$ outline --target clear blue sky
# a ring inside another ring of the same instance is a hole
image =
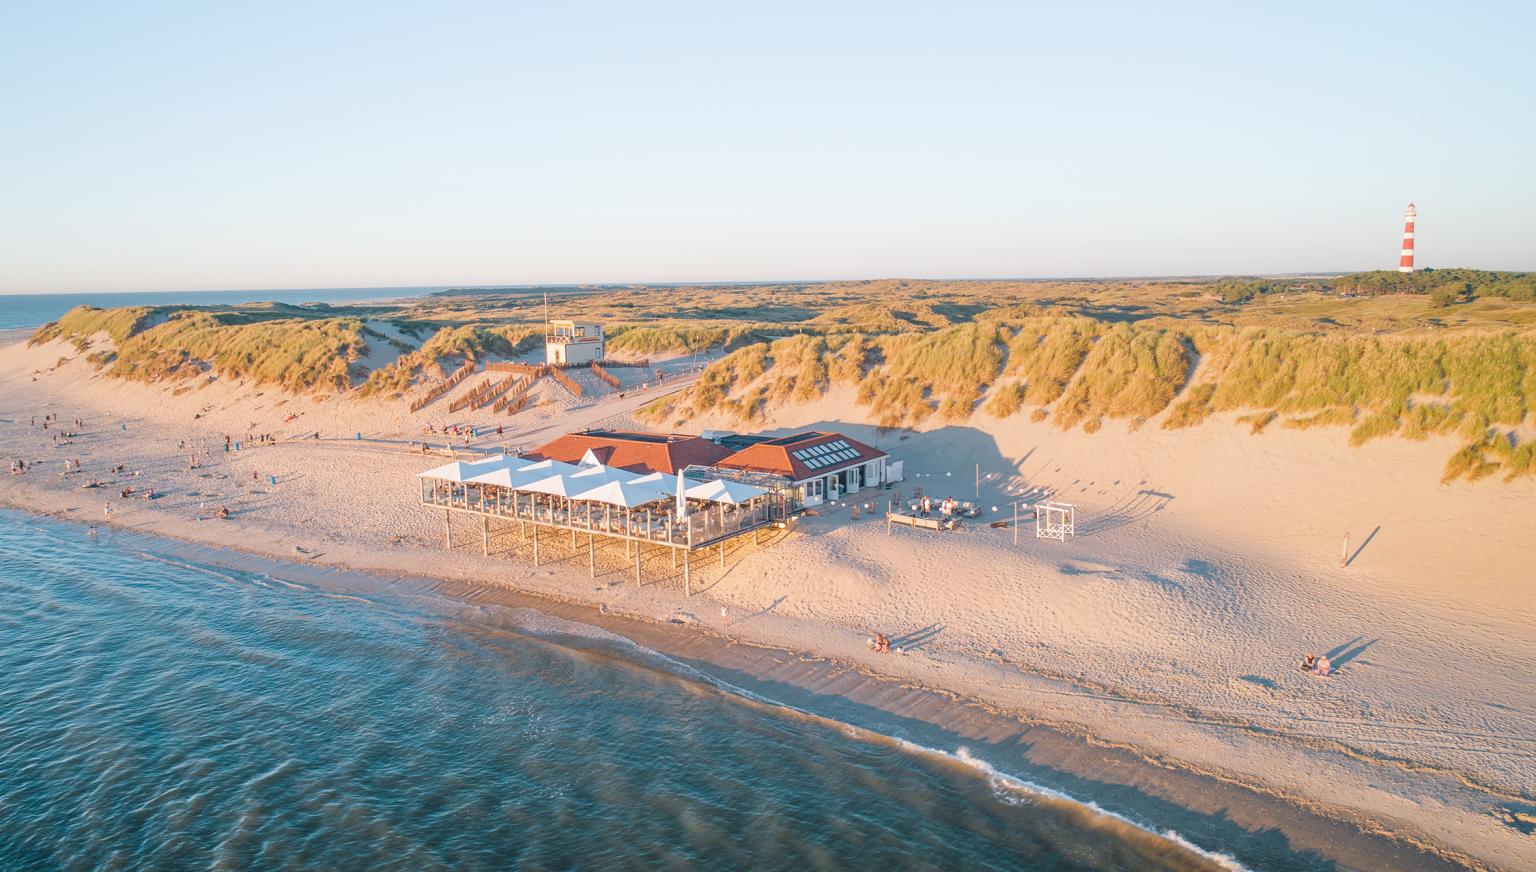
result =
[[[1378,3],[1203,4],[727,3],[27,3],[8,6],[0,42],[0,292],[922,276],[1056,276],[1238,273],[1393,268],[1404,206],[1418,202],[1421,265],[1536,269],[1536,4]]]

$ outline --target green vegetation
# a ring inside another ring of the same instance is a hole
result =
[[[106,333],[114,343],[120,343],[145,328],[156,310],[150,307],[129,307],[110,309],[102,309],[91,306],[76,306],[56,321],[37,330],[29,340],[29,345],[35,345],[60,338],[66,338],[75,341],[87,341],[97,333]]]
[[[1388,294],[1419,294],[1430,295],[1443,305],[1461,298],[1498,297],[1521,301],[1536,301],[1536,274],[1519,272],[1501,272],[1454,268],[1450,269],[1423,269],[1408,273],[1393,271],[1376,271],[1347,275],[1334,280],[1334,286],[1341,293],[1365,296]]]
[[[219,377],[249,379],[258,384],[275,384],[292,391],[323,389],[344,390],[350,385],[350,365],[364,350],[360,321],[351,318],[297,319],[274,319],[246,323],[232,322],[226,316],[197,311],[173,312],[167,321],[139,332],[118,343],[116,358],[107,368],[109,375],[146,382],[185,378],[211,372]]]
[[[706,354],[714,359],[693,387],[641,408],[640,420],[679,429],[699,415],[762,423],[779,407],[810,402],[842,387],[871,420],[886,428],[972,420],[977,413],[1093,432],[1113,421],[1174,429],[1218,421],[1239,422],[1254,432],[1317,427],[1347,428],[1353,445],[1383,438],[1455,438],[1462,447],[1445,467],[1451,479],[1536,473],[1536,312],[1536,274],[1424,269],[1415,273],[1377,272],[1327,279],[1234,277],[1220,280],[1088,282],[884,281],[663,287],[570,287],[550,290],[549,315],[603,323],[615,355]],[[543,288],[444,293],[384,307],[299,307],[276,305],[74,310],[32,338],[74,344],[70,354],[114,375],[147,380],[203,373],[274,383],[293,390],[355,390],[356,395],[397,396],[440,379],[469,360],[516,357],[537,347],[544,317]]]
[[[728,351],[762,339],[764,334],[758,327],[751,325],[739,325],[730,327],[649,326],[622,328],[612,331],[605,338],[608,352],[627,354],[639,357],[668,353],[692,353],[717,348]]]
[[[493,357],[510,358],[533,348],[541,341],[542,333],[539,329],[517,325],[467,325],[438,329],[420,348],[403,354],[392,363],[373,371],[359,389],[360,396],[385,395],[397,397],[429,375],[440,377],[469,360],[482,361]]]

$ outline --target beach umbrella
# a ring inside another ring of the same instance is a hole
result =
[[[703,482],[690,486],[686,491],[686,497],[731,505],[740,505],[766,493],[765,489],[726,479],[719,479]]]
[[[574,499],[597,502],[628,508],[632,508],[667,499],[671,496],[664,491],[656,488],[631,482],[610,481],[574,495]]]

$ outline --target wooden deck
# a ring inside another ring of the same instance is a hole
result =
[[[566,531],[572,547],[579,547],[578,537],[586,537],[590,575],[596,576],[595,537],[626,541],[626,556],[633,555],[636,583],[641,583],[641,547],[651,545],[670,549],[675,567],[681,557],[686,591],[691,595],[691,555],[701,550],[716,548],[723,566],[726,542],[767,529],[783,528],[790,520],[772,498],[765,498],[751,506],[731,507],[720,505],[697,509],[679,522],[668,508],[628,510],[598,503],[572,501],[560,497],[487,487],[449,487],[427,484],[422,487],[421,505],[444,511],[445,545],[452,547],[451,515],[456,512],[481,518],[482,553],[489,553],[490,524],[493,520],[517,523],[525,539],[531,530],[533,565],[540,565],[540,531]]]

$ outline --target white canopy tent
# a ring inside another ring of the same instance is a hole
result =
[[[584,468],[577,472],[571,474],[571,478],[593,486],[603,483],[616,482],[629,482],[634,481],[642,477],[640,474],[619,468],[603,465],[595,465]]]
[[[727,479],[719,479],[697,483],[686,488],[685,494],[687,498],[732,505],[741,505],[767,493],[765,489]]]
[[[631,483],[643,485],[661,490],[670,497],[676,495],[677,477],[666,473],[657,472],[636,477]]]
[[[457,482],[465,482],[478,475],[497,470],[518,468],[529,462],[517,457],[504,454],[496,454],[478,460],[466,461],[456,460],[447,464],[417,474],[417,478],[426,478]]]
[[[625,508],[633,508],[664,500],[671,499],[669,494],[657,488],[643,484],[621,481],[610,481],[576,494],[573,499],[603,503]]]

